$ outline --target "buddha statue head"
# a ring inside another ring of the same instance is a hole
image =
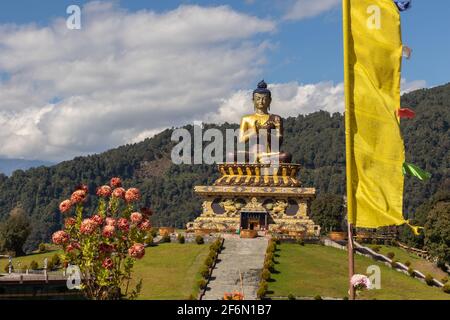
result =
[[[253,98],[254,110],[258,113],[263,113],[267,114],[270,109],[271,99],[271,92],[268,88],[267,90],[267,85],[263,79],[262,81],[258,83],[257,87],[253,92]]]

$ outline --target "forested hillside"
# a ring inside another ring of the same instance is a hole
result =
[[[0,220],[4,220],[12,209],[18,205],[23,207],[30,217],[33,228],[25,249],[35,248],[39,242],[49,240],[51,234],[59,228],[62,218],[58,211],[59,202],[68,197],[74,187],[80,183],[88,184],[91,193],[95,192],[95,187],[108,182],[110,177],[119,176],[123,178],[126,186],[135,186],[140,188],[144,196],[141,203],[152,207],[156,213],[153,219],[155,224],[182,227],[200,213],[201,203],[192,191],[195,185],[210,183],[217,177],[215,166],[201,165],[173,165],[169,158],[173,144],[170,140],[172,130],[166,130],[156,136],[136,144],[123,146],[98,155],[76,158],[51,167],[32,168],[26,171],[18,170],[10,177],[0,174]],[[416,208],[428,199],[440,189],[448,189],[450,185],[449,165],[450,157],[450,137],[449,133],[450,113],[450,85],[429,89],[419,90],[403,96],[403,107],[408,106],[416,111],[417,115],[414,120],[402,120],[401,126],[405,141],[407,161],[415,164],[432,173],[432,179],[426,182],[421,182],[411,177],[406,177],[405,199],[405,213],[412,217]],[[285,122],[285,142],[283,148],[293,154],[293,161],[304,165],[299,176],[304,185],[316,187],[319,193],[332,193],[344,195],[345,191],[345,152],[344,119],[341,114],[331,114],[321,111],[312,114],[288,118]],[[235,125],[225,124],[217,128],[223,130]],[[96,204],[87,203],[92,207]]]

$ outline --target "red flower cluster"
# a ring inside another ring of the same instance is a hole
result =
[[[126,192],[124,188],[120,187],[115,189],[114,188],[113,194],[112,192],[113,197],[124,199],[125,199],[125,194]]]
[[[79,250],[81,248],[79,243],[75,242],[70,244],[69,244],[66,249],[67,252],[69,253],[75,250]]]
[[[72,204],[71,200],[64,200],[64,201],[60,203],[59,208],[62,214],[63,213],[67,213],[72,208]]]
[[[147,231],[151,230],[151,224],[149,220],[147,219],[143,220],[139,225],[138,228],[143,231]]]
[[[124,232],[128,232],[129,230],[129,223],[127,219],[125,218],[119,218],[117,222],[117,225],[120,230]]]
[[[145,249],[144,245],[139,243],[135,243],[134,245],[129,248],[128,252],[130,256],[137,259],[141,259],[145,254]]]
[[[56,231],[52,236],[52,242],[58,245],[65,244],[70,240],[70,238],[69,234],[64,231]]]
[[[137,188],[131,188],[127,190],[125,194],[125,200],[129,203],[139,201],[141,197],[140,192]]]
[[[106,221],[106,225],[113,226],[117,225],[116,224],[116,220],[114,218],[108,217],[107,217],[105,221]]]
[[[76,224],[76,220],[74,218],[70,217],[65,220],[65,224],[64,224],[66,229],[67,229],[75,225]]]
[[[78,189],[80,190],[76,190],[72,195],[70,200],[72,204],[79,204],[85,202],[87,198],[87,192],[84,190]]]
[[[103,267],[109,270],[113,268],[114,266],[114,264],[111,258],[108,257],[103,260],[102,265]]]
[[[80,227],[80,232],[83,234],[89,235],[93,233],[97,227],[98,226],[96,222],[92,219],[88,219],[90,218],[83,220]]]
[[[143,215],[141,213],[137,212],[133,212],[130,217],[130,219],[133,223],[137,224],[141,222],[143,218]]]
[[[111,179],[110,183],[111,187],[116,188],[118,188],[122,186],[122,182],[120,178],[116,177],[115,177]]]
[[[106,185],[105,185],[98,188],[97,187],[96,195],[100,197],[108,198],[112,193],[112,190],[110,186]]]
[[[99,226],[103,224],[103,218],[99,215],[98,214],[91,217],[91,219]]]
[[[55,232],[52,237],[53,242],[58,245],[62,245],[66,254],[64,263],[73,263],[88,270],[83,271],[94,275],[91,280],[95,281],[104,275],[105,269],[108,270],[108,279],[120,278],[124,273],[122,259],[141,259],[145,254],[145,247],[141,242],[145,241],[151,226],[149,218],[153,213],[151,209],[141,208],[140,212],[134,210],[134,202],[141,200],[141,193],[137,188],[123,189],[121,178],[115,177],[110,180],[109,185],[104,185],[96,189],[96,194],[99,198],[99,205],[95,215],[83,219],[83,205],[86,201],[88,196],[88,188],[84,185],[78,186],[69,199],[62,201],[59,206],[61,213],[69,215],[72,208],[77,205],[76,217],[67,217],[64,221],[64,230]],[[112,281],[110,285],[115,285]]]
[[[103,229],[102,235],[106,238],[111,238],[113,235],[115,231],[115,227],[111,225],[106,225]]]

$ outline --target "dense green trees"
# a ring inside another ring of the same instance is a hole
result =
[[[62,218],[58,211],[59,202],[68,197],[75,186],[80,183],[88,184],[92,195],[96,186],[106,183],[113,176],[121,176],[125,184],[139,187],[143,193],[142,206],[150,206],[157,212],[153,217],[153,224],[182,227],[201,213],[201,202],[192,191],[195,185],[211,183],[217,178],[218,173],[214,165],[174,165],[170,163],[170,151],[174,144],[171,140],[172,129],[168,129],[152,138],[136,144],[126,145],[101,154],[75,158],[51,167],[34,168],[26,171],[18,170],[10,178],[0,174],[0,222],[19,202],[29,215],[33,229],[25,245],[26,249],[36,249],[39,243],[49,241],[51,234],[60,228]],[[407,161],[413,163],[430,172],[433,176],[429,181],[421,182],[411,177],[405,177],[404,211],[407,218],[413,218],[416,211],[418,219],[425,223],[421,215],[427,216],[429,209],[416,210],[440,190],[448,189],[450,160],[450,136],[449,132],[450,114],[450,85],[430,89],[418,90],[402,97],[402,106],[408,106],[416,111],[417,115],[414,120],[402,120],[401,127],[405,142]],[[340,113],[330,114],[324,111],[285,119],[285,142],[282,148],[293,155],[293,161],[302,165],[299,177],[304,186],[312,186],[317,189],[318,195],[327,193],[342,197],[345,193],[345,142],[344,119]],[[220,126],[206,124],[205,128],[216,127],[223,131],[237,125],[226,123]],[[88,209],[94,210],[95,203],[87,202]],[[156,164],[166,163],[166,166],[156,166]]]
[[[20,207],[16,207],[11,211],[10,215],[4,223],[0,224],[0,252],[4,251],[7,252],[14,252],[16,256],[24,255],[23,247],[31,231],[31,227],[29,219],[26,214],[25,210]]]
[[[450,192],[442,192],[437,194],[434,198],[433,204],[430,211],[428,213],[425,226],[425,236],[424,243],[426,248],[432,256],[446,263],[450,264]]]
[[[321,226],[321,232],[325,234],[331,231],[345,231],[345,220],[344,201],[342,196],[333,194],[321,194],[312,202],[311,209],[311,217],[313,221]]]

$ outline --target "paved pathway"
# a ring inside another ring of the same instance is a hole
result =
[[[268,239],[264,237],[259,237],[255,239],[242,239],[237,236],[225,235],[224,248],[219,256],[219,260],[214,269],[203,300],[213,300],[222,299],[225,292],[241,291],[240,273],[242,274],[244,295],[246,300],[255,300],[261,273],[264,263],[264,258],[268,243]]]

